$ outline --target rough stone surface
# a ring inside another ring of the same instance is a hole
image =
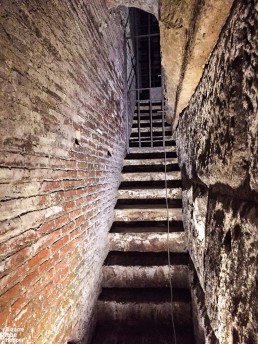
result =
[[[164,68],[166,93],[168,101],[169,114],[168,119],[173,122],[173,129],[175,129],[178,122],[178,118],[181,111],[186,107],[200,80],[203,71],[203,67],[208,60],[210,54],[215,45],[222,27],[228,15],[233,0],[210,0],[200,1],[190,0],[174,1],[162,0],[160,4],[160,25],[162,64]]]
[[[195,1],[193,0],[173,1],[163,0],[160,3],[160,37],[162,60],[162,65],[164,69],[164,79],[169,112],[168,120],[171,121],[174,116],[174,112],[176,108],[177,96],[178,88],[181,81],[182,68],[183,64],[189,30],[191,26],[191,22],[195,5]]]
[[[190,39],[188,50],[185,52],[181,83],[178,90],[178,97],[175,111],[174,128],[176,127],[179,115],[187,105],[197,86],[201,78],[205,64],[207,63],[209,56],[216,43],[222,27],[224,24],[234,0],[206,0],[202,2],[198,1],[194,10],[195,20],[196,20],[193,31],[193,35]]]
[[[245,184],[252,190],[258,190],[257,169],[258,164],[257,150],[258,146],[257,139],[257,101],[258,97],[256,76],[257,72],[257,43],[255,35],[255,28],[257,24],[256,12],[249,3],[248,8],[241,8],[242,12],[232,18],[227,26],[227,31],[223,33],[216,49],[209,62],[209,66],[206,70],[196,93],[192,98],[188,108],[181,117],[178,129],[178,145],[180,149],[180,163],[184,168],[189,179],[198,178],[206,185],[223,184],[235,189]],[[190,139],[194,137],[194,144]],[[241,24],[244,19],[245,24]]]
[[[110,251],[125,251],[148,252],[162,252],[167,251],[169,246],[170,252],[188,252],[187,245],[187,236],[185,232],[173,233],[160,233],[158,232],[154,233],[145,233],[110,233],[109,235]]]
[[[114,220],[117,221],[164,221],[168,219],[168,217],[170,221],[174,220],[177,221],[181,221],[182,219],[182,211],[183,210],[174,208],[175,209],[169,209],[167,213],[167,209],[163,208],[158,209],[150,208],[148,209],[147,207],[143,209],[137,208],[133,209],[115,209],[115,213]]]
[[[118,199],[151,199],[149,198],[156,199],[162,199],[166,198],[166,196],[170,199],[181,199],[182,197],[182,189],[180,188],[171,188],[167,189],[136,189],[132,190],[126,189],[122,189],[118,190]]]
[[[142,152],[147,153],[156,152],[154,153],[159,152],[164,153],[164,148],[157,147],[151,148],[146,147],[142,148],[131,148],[130,146],[129,153],[137,153]],[[169,147],[165,147],[165,151],[168,152],[175,152],[176,150],[176,146],[167,146]]]
[[[165,160],[164,158],[162,159],[125,159],[124,162],[124,166],[133,165],[142,165],[140,166],[149,165],[165,165]],[[178,159],[176,158],[166,158],[166,163],[167,165],[173,163],[175,164],[178,163]]]
[[[257,343],[256,322],[257,295],[255,291],[257,274],[258,217],[257,190],[257,109],[258,99],[257,76],[257,59],[258,51],[257,38],[258,14],[252,1],[239,0],[235,2],[228,20],[210,59],[198,88],[180,119],[177,131],[177,139],[179,163],[183,173],[183,214],[184,226],[188,233],[190,254],[192,258],[204,296],[204,306],[208,318],[202,323],[207,343],[217,342],[222,344],[235,343]],[[196,302],[199,313],[203,312]]]
[[[121,178],[121,181],[160,181],[165,180],[165,177],[168,180],[180,180],[181,178],[181,172],[179,171],[175,171],[171,172],[168,172],[166,176],[165,173],[161,172],[151,172],[129,173],[124,173]]]
[[[0,42],[1,111],[0,140],[0,229],[1,274],[0,287],[0,327],[7,326],[25,328],[21,336],[34,343],[65,343],[68,339],[79,340],[88,329],[89,320],[99,289],[102,264],[107,251],[107,233],[112,220],[112,215],[125,147],[125,115],[123,101],[124,72],[123,59],[123,32],[118,14],[110,14],[103,0],[90,1],[16,1],[2,0],[0,12],[1,17]]]
[[[110,288],[112,287],[119,288],[152,288],[169,287],[169,280],[172,278],[174,288],[185,288],[189,287],[188,278],[188,273],[189,273],[187,265],[163,266],[125,266],[116,265],[112,266],[103,266],[103,279],[102,286]]]

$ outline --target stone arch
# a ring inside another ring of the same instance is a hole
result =
[[[110,9],[122,6],[138,8],[152,14],[159,20],[160,30],[162,64],[164,72],[167,103],[168,107],[168,120],[172,122],[174,130],[177,125],[180,113],[185,109],[201,78],[203,71],[203,67],[207,63],[209,56],[217,41],[218,37],[232,6],[233,0],[205,0],[200,7],[194,0],[169,1],[165,0],[106,0],[106,4]],[[198,12],[198,16],[193,17],[193,14]]]
[[[143,10],[152,14],[158,19],[159,19],[159,1],[157,0],[107,0],[107,4],[108,8],[116,8],[120,6],[133,7]]]

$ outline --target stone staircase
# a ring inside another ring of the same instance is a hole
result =
[[[114,222],[109,234],[110,251],[104,263],[103,272],[102,292],[99,297],[97,305],[97,323],[92,344],[102,343],[109,344],[156,344],[161,343],[194,344],[191,309],[191,298],[188,281],[188,256],[186,240],[186,234],[183,229],[182,220],[181,179],[175,149],[175,143],[170,137],[170,126],[166,124],[167,133],[166,146],[167,193],[168,201],[166,205],[165,170],[165,157],[164,148],[150,148],[150,133],[147,126],[143,132],[142,141],[144,148],[136,148],[139,144],[137,136],[137,124],[134,120],[130,142],[130,152],[125,159],[115,212]],[[161,115],[158,110],[154,115],[156,121],[153,125],[153,132],[154,146],[162,146]],[[172,309],[177,341],[174,340],[172,321]],[[170,277],[173,285],[172,293],[173,297],[171,301]],[[170,267],[168,263],[168,246],[169,250]],[[145,120],[144,111],[140,116]],[[171,231],[168,235],[168,222]]]

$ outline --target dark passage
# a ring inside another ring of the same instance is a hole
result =
[[[135,92],[136,102],[129,143],[129,151],[125,159],[115,212],[115,220],[109,234],[110,250],[103,267],[102,291],[98,301],[97,324],[92,343],[120,344],[139,343],[145,344],[170,343],[187,344],[194,343],[191,308],[191,296],[188,279],[188,268],[189,258],[186,246],[186,237],[182,222],[182,186],[176,151],[175,142],[172,138],[170,124],[165,121],[165,104],[162,91],[159,38],[159,29],[157,21],[153,16],[142,11],[132,9],[129,22],[133,27],[133,37],[129,38],[134,46],[136,58],[135,73],[135,89],[131,87],[130,92]],[[171,293],[170,278],[172,283],[172,298]]]

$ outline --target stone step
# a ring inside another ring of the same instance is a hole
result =
[[[148,121],[140,121],[140,128],[142,129],[146,128],[150,128],[150,122]],[[163,126],[163,125],[162,121],[158,121],[160,120],[153,122],[153,128],[159,128],[160,131]],[[135,127],[138,131],[138,121],[133,121],[132,128],[134,129]],[[166,122],[165,121],[164,126],[168,131],[168,127],[171,127],[171,125]]]
[[[98,323],[91,344],[133,344],[131,343],[139,344],[173,344],[173,332],[171,324],[164,326],[157,324],[156,326],[152,325],[151,327],[143,323],[139,323],[133,326],[129,326],[128,324],[121,324],[117,327],[117,323],[109,324]],[[178,344],[194,344],[194,339],[193,330],[190,325],[184,329],[176,329],[176,339]]]
[[[169,125],[169,124],[163,121],[162,118],[154,118],[156,119],[152,119],[152,125],[153,127],[156,126],[162,127],[162,123],[164,123],[164,127],[170,126]],[[143,128],[149,127],[151,124],[151,123],[150,119],[142,118],[140,118],[140,127]],[[137,127],[138,129],[138,119],[134,119],[133,122],[133,126]]]
[[[149,113],[150,111],[150,106],[148,105],[140,105],[140,111],[141,113],[145,111],[145,112]],[[154,104],[156,105],[152,105],[152,111],[161,111],[162,109],[162,105],[160,104]],[[135,113],[139,112],[138,111],[138,107],[136,105],[135,109]]]
[[[145,124],[151,125],[150,124],[150,118],[146,119],[140,118],[140,125]],[[159,123],[163,123],[163,122],[162,118],[153,118],[152,121],[153,124]],[[138,117],[137,119],[133,119],[133,124],[138,124]],[[164,125],[167,125],[168,123],[164,121]]]
[[[168,180],[180,180],[181,178],[181,172],[179,171],[172,171],[174,172],[169,172],[166,174],[162,172],[148,172],[128,173],[123,173],[121,177],[121,181],[150,181]]]
[[[123,209],[115,209],[114,221],[163,221],[167,219],[171,221],[171,220],[175,220],[178,221],[182,220],[182,210],[180,209],[170,209],[162,208],[154,208],[148,207],[150,208],[145,208],[139,209],[135,208]]]
[[[125,251],[148,252],[163,252],[169,250],[175,253],[181,253],[188,252],[187,247],[187,236],[185,232],[181,232],[161,233],[146,232],[144,233],[109,233],[108,238],[111,251]]]
[[[128,189],[119,189],[118,192],[118,199],[158,199],[165,198],[166,196],[170,199],[178,199],[182,197],[182,190],[181,188],[167,189],[167,192],[165,188],[163,189],[134,189],[136,190]]]
[[[170,279],[172,279],[173,287],[176,288],[189,288],[188,275],[188,259],[185,259],[186,254],[170,254],[170,267],[168,264],[168,253],[166,252],[159,253],[117,252],[110,252],[104,263],[103,270],[103,275],[102,286],[108,288],[151,288],[170,287]]]
[[[189,287],[188,279],[188,275],[189,271],[187,266],[157,266],[148,267],[142,266],[126,266],[117,265],[113,266],[103,266],[103,277],[102,286],[106,288],[139,288],[158,287],[156,288],[165,287],[169,287],[170,285],[169,279],[171,278],[173,281],[173,286],[177,288],[185,288]]]
[[[150,112],[150,104],[146,103],[145,105],[141,104],[140,107],[141,112]],[[153,104],[152,105],[152,110],[155,111],[162,111],[162,104],[160,103],[155,103]],[[136,114],[138,112],[138,108],[136,104],[135,111]]]
[[[163,132],[161,129],[160,131],[156,131],[152,133],[153,135],[153,137],[158,136],[163,136]],[[150,133],[146,132],[141,132],[141,137],[150,137]],[[130,137],[131,139],[138,138],[138,133],[134,132],[135,133],[132,133]],[[168,136],[169,138],[173,137],[171,135],[171,132],[168,130],[166,131],[165,132],[165,136]]]
[[[129,148],[128,156],[129,155],[149,154],[150,157],[153,154],[159,154],[163,156],[165,151],[168,158],[170,152],[171,153],[177,152],[176,143],[174,140],[174,145],[163,148],[165,147],[140,147],[142,148],[137,147],[133,147]]]
[[[124,162],[124,166],[141,165],[165,165],[165,159],[163,158],[161,159],[125,159]],[[172,157],[174,158],[166,158],[166,165],[173,164],[178,164],[178,158],[176,157]]]
[[[150,132],[150,126],[146,124],[146,126],[145,127],[141,127],[140,130],[141,133],[146,133]],[[161,125],[153,126],[153,132],[157,132],[158,130],[158,132],[162,130],[162,123]],[[134,124],[132,128],[131,133],[138,133],[138,125],[136,125]],[[171,125],[167,124],[165,126],[165,131],[166,131],[170,130],[171,132],[172,128]]]
[[[171,299],[170,288],[103,288],[102,292],[97,303],[98,322],[106,324],[114,322],[118,326],[123,323],[129,325],[135,325],[142,322],[150,326],[157,324],[168,325],[171,323],[171,312],[173,308],[173,314],[175,325],[179,328],[191,326],[191,307],[190,303],[191,299],[190,293],[188,289],[179,289],[173,288],[173,307],[171,304]]]
[[[172,232],[183,232],[184,230],[182,221],[169,221],[169,223],[166,221],[136,221],[132,222],[116,221],[115,223],[114,221],[110,230],[110,233],[144,233],[148,232],[149,233],[153,232],[154,233],[158,232],[163,233],[167,233],[168,231],[168,225],[169,227],[169,231]]]
[[[163,146],[163,141],[161,140],[157,141],[153,141],[152,144],[153,147],[157,147],[162,148]],[[139,147],[139,141],[129,141],[129,147]],[[145,141],[141,142],[141,147],[151,147],[151,142],[149,141]],[[171,146],[173,146],[173,141],[165,141],[165,145],[166,147]]]
[[[153,136],[152,142],[161,141],[163,140],[163,135],[159,135],[161,136]],[[141,142],[151,142],[151,137],[149,136],[147,137],[141,137]],[[137,142],[138,144],[139,140],[138,135],[137,137],[130,138],[130,141],[128,142]],[[170,141],[172,140],[170,136],[165,136],[164,138],[166,141]]]
[[[137,121],[137,123],[140,116],[140,121],[145,120],[150,121],[150,113],[148,112],[141,112],[139,117],[137,112],[133,117],[133,121]],[[162,113],[157,111],[156,111],[152,113],[152,120],[163,120]],[[165,117],[164,120],[165,122]]]

